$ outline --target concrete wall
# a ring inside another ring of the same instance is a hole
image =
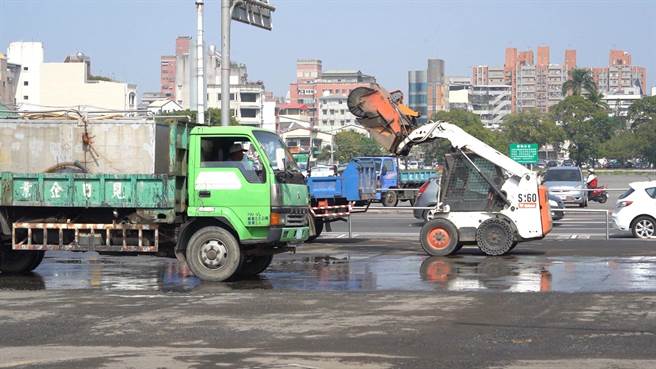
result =
[[[6,119],[0,121],[0,159],[0,172],[7,171],[22,173],[36,173],[43,172],[50,167],[66,162],[87,162],[87,169],[93,173],[112,173],[153,174],[155,169],[155,136],[156,124],[151,121],[92,121],[88,126],[88,132],[93,138],[93,147],[98,153],[97,161],[93,160],[90,153],[85,154],[82,138],[84,127],[76,121],[31,121]]]

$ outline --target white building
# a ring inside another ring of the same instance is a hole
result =
[[[472,86],[470,77],[448,77],[448,109],[451,110],[457,109],[462,110],[471,111],[471,104],[469,99],[470,91]]]
[[[636,101],[642,99],[640,88],[638,87],[632,87],[630,88],[625,88],[616,90],[603,96],[602,100],[607,103],[610,116],[619,116],[624,117],[626,116],[631,105]]]
[[[14,42],[9,45],[8,52],[8,60],[12,63],[21,65],[18,87],[16,91],[16,105],[19,110],[40,110],[56,108],[72,108],[84,110],[135,110],[137,106],[137,96],[136,85],[93,78],[90,71],[90,59],[80,53],[72,57],[68,57],[66,62],[60,63],[44,62],[44,53],[42,44],[38,42]]]
[[[652,87],[651,90],[651,96],[656,96],[656,87]]]
[[[7,50],[7,62],[21,66],[16,92],[16,104],[19,109],[28,110],[30,106],[37,107],[41,104],[40,96],[41,92],[41,67],[44,61],[44,50],[41,42],[11,42]]]
[[[335,133],[344,130],[351,130],[368,135],[368,132],[361,126],[357,123],[356,118],[349,110],[347,104],[347,96],[341,95],[331,95],[326,92],[319,99],[318,119],[315,128],[325,132]]]
[[[230,104],[231,116],[235,117],[241,124],[261,127],[266,125],[270,126],[276,122],[272,120],[275,115],[268,115],[265,123],[264,105],[265,101],[264,96],[265,91],[264,84],[260,81],[253,82],[248,80],[247,69],[244,64],[232,63],[230,74]],[[185,109],[196,110],[196,88],[195,47],[192,47],[189,53],[176,56],[176,101]],[[221,57],[214,45],[210,45],[205,59],[206,93],[206,107],[221,109],[222,84],[221,77]],[[273,106],[268,106],[269,113]]]
[[[156,115],[164,113],[170,113],[183,110],[183,108],[176,102],[172,100],[166,99],[161,99],[150,103],[147,107],[149,114]]]
[[[499,129],[505,116],[511,113],[511,105],[512,87],[508,85],[475,85],[471,87],[470,100],[473,113],[478,114],[485,128],[494,129]]]

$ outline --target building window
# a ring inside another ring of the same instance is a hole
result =
[[[24,81],[24,84],[22,85],[27,86],[29,85],[29,82],[28,81]]]
[[[26,66],[24,66],[23,69],[23,71],[27,71],[30,69]]]
[[[256,109],[251,109],[244,108],[240,109],[241,118],[256,118],[257,116],[258,110]]]
[[[255,93],[240,93],[240,98],[242,102],[257,102],[257,94]]]
[[[322,120],[322,124],[325,125],[327,125],[327,120],[323,119],[325,120]]]
[[[323,109],[322,112],[324,115],[327,115],[327,110],[325,109]]]
[[[23,98],[23,100],[28,100],[28,96],[26,95],[24,95]]]
[[[331,126],[334,126],[334,120],[331,120],[329,121]]]

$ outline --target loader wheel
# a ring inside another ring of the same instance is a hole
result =
[[[256,256],[252,256],[245,258],[240,268],[237,272],[239,276],[247,277],[251,277],[259,274],[268,268],[271,263],[273,259],[273,255],[258,255]]]
[[[313,220],[315,230],[315,234],[310,236],[309,237],[306,242],[312,242],[318,238],[322,232],[324,227],[324,223],[322,219],[321,218],[317,218],[310,216],[312,222]]]
[[[398,202],[398,197],[396,191],[388,191],[383,194],[383,197],[382,202],[385,207],[393,207],[397,206]]]
[[[457,228],[448,220],[441,218],[437,218],[425,223],[421,229],[420,238],[421,245],[425,252],[432,256],[445,256],[454,253],[458,247],[458,237],[459,239]]]
[[[507,222],[499,219],[491,218],[481,223],[476,232],[476,240],[480,250],[487,255],[492,256],[504,255],[512,249],[514,244],[514,237],[512,229]]]
[[[0,246],[0,272],[10,274],[21,274],[28,273],[37,268],[44,258],[45,251],[20,251],[12,250],[10,245],[6,244]]]
[[[234,276],[242,263],[243,258],[238,241],[235,238],[229,231],[220,227],[212,226],[214,227],[204,227],[194,233],[188,243],[186,251],[186,257],[189,267],[194,274],[202,280],[220,282],[225,281]]]

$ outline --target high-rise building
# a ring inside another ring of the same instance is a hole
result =
[[[512,90],[511,85],[475,85],[471,86],[469,99],[472,112],[480,117],[481,121],[486,128],[493,129],[499,129],[505,116],[511,113],[511,96]]]
[[[472,67],[472,85],[507,85],[511,87],[511,111],[519,111],[530,109],[537,109],[545,111],[562,99],[562,84],[567,80],[569,73],[576,65],[576,50],[565,50],[564,64],[551,64],[550,57],[550,50],[548,46],[539,46],[537,50],[537,64],[532,50],[518,52],[516,48],[506,48],[503,67],[476,66]]]
[[[188,36],[180,36],[176,38],[175,55],[169,55],[161,56],[160,61],[160,93],[167,98],[174,100],[176,99],[176,60],[179,58],[184,58],[190,54],[190,51],[192,39]]]
[[[598,87],[599,91],[605,94],[614,94],[628,88],[639,87],[641,95],[647,95],[646,76],[646,68],[639,66],[632,65],[632,61],[631,54],[622,50],[611,50],[609,53],[609,65],[606,67],[595,67],[591,69],[595,81]]]
[[[406,102],[410,108],[420,113],[420,116],[417,121],[422,124],[427,122],[428,118],[427,89],[427,80],[426,71],[419,70],[417,71],[408,71],[408,97]]]
[[[39,108],[41,102],[41,98],[40,94],[41,90],[41,68],[44,62],[44,52],[42,42],[11,42],[7,50],[7,62],[13,64],[21,66],[18,83],[16,89],[16,105],[25,109]]]
[[[630,106],[635,102],[641,99],[643,94],[641,88],[636,86],[637,87],[632,87],[619,89],[609,94],[604,94],[602,99],[608,106],[609,115],[612,116],[626,117]]]
[[[472,111],[470,100],[469,101],[472,86],[470,77],[461,77],[451,76],[447,77],[448,85],[448,110],[459,110]]]
[[[376,82],[374,77],[357,70],[334,70],[322,71],[322,61],[316,59],[298,59],[296,69],[296,80],[289,85],[289,103],[303,104],[307,107],[311,125],[323,130],[337,131],[343,129],[357,129],[355,118],[348,109],[346,101],[350,92],[357,87],[372,87]]]
[[[448,84],[445,77],[445,62],[441,59],[427,59],[427,70],[408,71],[408,105],[413,109],[421,113],[418,123],[425,123],[435,112],[448,109]]]

